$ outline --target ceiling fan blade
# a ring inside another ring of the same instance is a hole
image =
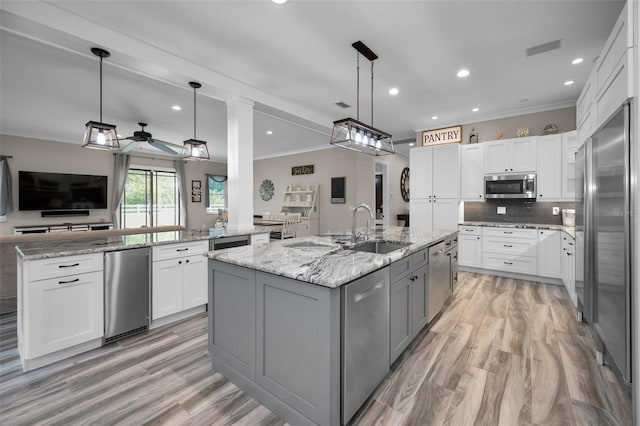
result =
[[[149,142],[153,141],[154,142],[161,144],[165,146],[175,148],[182,151],[183,145],[180,145],[165,141],[157,139],[153,138],[155,139],[149,139]]]
[[[151,139],[148,141],[150,145],[156,148],[166,152],[172,155],[176,155],[179,153],[168,147],[163,144],[157,142],[156,140]]]
[[[121,149],[120,153],[125,153],[131,151],[137,147],[140,143],[141,142],[133,141],[131,142],[129,142],[125,147]]]

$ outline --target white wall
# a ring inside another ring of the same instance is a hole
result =
[[[375,202],[374,169],[374,157],[336,147],[316,151],[254,161],[254,213],[280,211],[283,198],[283,192],[287,185],[319,185],[319,229],[321,233],[345,231],[350,228],[351,220],[349,207],[359,203],[365,203],[373,207]],[[393,219],[396,214],[408,211],[408,203],[404,203],[399,193],[399,181],[402,168],[408,166],[408,158],[396,154],[376,158],[389,162],[390,188],[394,194],[391,198],[392,209],[390,213]],[[345,204],[330,204],[330,189],[331,177],[345,177],[346,191]],[[273,181],[275,188],[274,197],[269,201],[263,201],[258,192],[259,185],[265,178]],[[291,167],[314,164],[314,175],[291,176]],[[364,225],[366,215],[358,213],[359,227]],[[391,225],[395,224],[395,220],[390,220]],[[397,185],[397,190],[393,189]]]
[[[12,234],[14,226],[42,225],[69,222],[111,221],[112,216],[110,209],[93,209],[88,216],[42,218],[39,211],[18,211],[18,170],[49,172],[106,175],[108,179],[108,203],[111,204],[113,179],[114,158],[111,152],[83,148],[78,144],[64,143],[4,135],[0,135],[0,154],[13,156],[9,161],[12,177],[14,212],[7,214],[7,222],[0,224],[0,234]],[[226,175],[226,164],[211,162],[186,162],[187,186],[191,188],[191,180],[202,180],[203,190],[206,185],[205,173]],[[188,207],[189,228],[212,227],[218,215],[207,215],[203,197],[201,203],[192,203],[189,196]],[[172,161],[165,159],[135,157],[131,159],[131,164],[168,167],[173,167]]]

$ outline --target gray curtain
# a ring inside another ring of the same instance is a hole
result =
[[[0,156],[0,216],[4,216],[8,213],[13,212],[12,182],[11,178],[11,174],[8,162],[6,156]]]
[[[187,183],[185,167],[185,160],[174,160],[173,162],[177,177],[178,181],[179,194],[181,202],[183,209],[181,216],[184,218],[183,223],[186,229],[188,229],[188,197],[189,195],[187,187]]]
[[[128,173],[130,161],[130,156],[128,155],[118,153],[114,155],[114,179],[112,205],[112,217],[114,224],[114,229],[118,229],[121,228],[120,217],[120,206],[123,200],[124,191]]]

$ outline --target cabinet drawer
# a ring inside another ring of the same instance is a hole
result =
[[[535,275],[537,268],[536,257],[529,257],[514,255],[488,253],[483,253],[483,263],[482,267],[486,269],[517,273]]]
[[[152,257],[153,261],[175,258],[204,253],[208,251],[208,241],[197,241],[199,242],[194,242],[154,246],[152,249]]]
[[[78,274],[103,270],[103,253],[95,253],[93,254],[69,256],[31,261],[27,261],[28,267],[28,273],[29,281],[35,281]]]
[[[459,234],[462,235],[481,235],[482,231],[482,227],[480,226],[472,226],[460,225],[459,228]]]
[[[394,262],[390,264],[390,277],[392,282],[399,278],[400,278],[409,273],[412,269],[411,255]]]
[[[563,233],[562,238],[562,251],[564,252],[568,251],[573,253],[575,249],[575,240],[569,236]]]
[[[251,241],[251,245],[256,245],[265,244],[270,242],[270,234],[268,233],[264,233],[262,234],[255,234],[251,235],[250,239]],[[300,223],[298,226],[298,230],[299,230],[301,225],[304,225],[304,223]],[[308,224],[304,226],[308,226]]]
[[[534,229],[503,228],[495,227],[484,227],[482,230],[482,236],[497,237],[521,238],[536,239],[537,237],[536,230]]]
[[[483,250],[492,253],[501,253],[513,255],[530,256],[536,256],[536,240],[531,240],[514,238],[494,237],[489,237],[484,239],[483,244]]]
[[[411,268],[414,270],[423,266],[427,264],[428,262],[428,253],[427,248],[416,253],[411,256],[411,263],[412,261]]]

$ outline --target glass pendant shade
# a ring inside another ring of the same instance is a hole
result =
[[[347,118],[341,120],[335,121],[331,137],[330,144],[375,156],[394,154],[395,151],[391,135],[385,132],[381,131],[361,122],[351,118]]]
[[[120,147],[115,125],[92,121],[86,122],[86,128],[82,144],[82,147],[97,149],[102,149],[106,150],[117,149]]]
[[[209,160],[210,158],[208,150],[205,141],[198,140],[194,139],[184,140],[183,145],[182,158],[193,160]]]

